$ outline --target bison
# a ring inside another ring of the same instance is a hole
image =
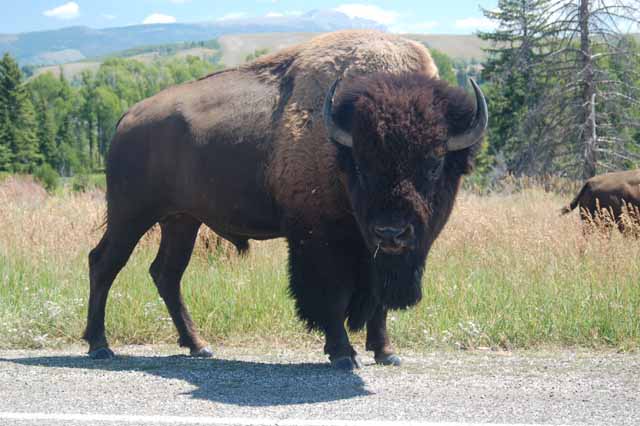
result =
[[[610,218],[618,227],[621,232],[625,232],[625,224],[621,217],[626,210],[635,222],[639,222],[637,212],[640,207],[640,170],[631,170],[611,173],[595,176],[587,180],[579,192],[569,205],[561,209],[561,215],[568,214],[579,205],[582,220],[587,222],[602,215],[603,210]]]
[[[475,98],[439,79],[437,69],[427,50],[421,44],[377,31],[347,31],[328,34],[245,65],[215,73],[194,82],[172,87],[133,106],[120,120],[107,157],[107,215],[104,236],[89,255],[90,285],[88,320],[84,335],[92,358],[114,357],[105,337],[104,320],[108,290],[142,235],[157,222],[161,228],[160,249],[149,271],[179,333],[179,343],[194,356],[212,357],[210,346],[198,334],[181,297],[180,280],[190,258],[199,227],[204,224],[244,251],[248,241],[286,237],[289,250],[289,286],[298,314],[310,329],[320,329],[327,339],[324,349],[333,367],[350,370],[361,365],[348,337],[344,322],[353,330],[367,328],[366,349],[373,351],[376,363],[397,366],[400,362],[389,341],[386,326],[387,310],[411,307],[421,299],[421,282],[428,252],[450,216],[462,176],[470,170],[487,125],[487,105],[480,89],[472,80]]]

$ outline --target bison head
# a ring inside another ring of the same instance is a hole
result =
[[[478,85],[471,80],[476,99],[475,104],[463,90],[449,86],[446,82],[418,74],[398,75],[381,74],[356,78],[343,84],[334,106],[334,95],[338,82],[334,83],[326,97],[323,113],[328,137],[339,146],[338,159],[341,183],[346,189],[355,218],[365,242],[382,273],[383,287],[393,292],[393,281],[409,281],[419,288],[427,252],[449,216],[458,187],[460,176],[467,171],[487,125],[487,109],[485,99]],[[419,295],[404,296],[395,302],[386,302],[389,307],[401,307],[415,302]]]

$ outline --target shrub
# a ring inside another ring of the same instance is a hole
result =
[[[72,190],[75,192],[86,192],[89,190],[90,186],[89,176],[84,173],[78,173],[73,177],[72,182]]]
[[[43,185],[46,190],[51,193],[55,191],[59,186],[60,177],[58,174],[49,164],[45,163],[36,168],[33,174],[36,181]]]
[[[106,176],[102,173],[91,174],[83,173],[78,173],[73,177],[72,182],[72,190],[75,192],[86,192],[98,189],[99,190],[106,191]]]
[[[98,189],[104,191],[106,191],[106,177],[104,173],[97,173],[89,175],[89,181],[92,188],[93,189]]]

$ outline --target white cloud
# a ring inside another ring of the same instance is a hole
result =
[[[107,20],[112,20],[116,19],[116,16],[111,14],[102,14],[102,17]]]
[[[59,6],[49,10],[44,11],[43,14],[46,16],[55,18],[60,19],[71,19],[75,18],[79,16],[79,5],[75,2],[72,1]]]
[[[153,13],[145,18],[142,23],[145,24],[159,24],[174,23],[176,22],[176,18],[172,16],[158,13]]]
[[[425,21],[427,22],[402,23],[390,26],[389,31],[396,33],[414,33],[418,34],[423,33],[428,33],[440,25],[438,21]]]
[[[264,16],[267,17],[277,17],[294,16],[298,16],[303,14],[303,12],[294,10],[294,11],[275,12],[273,11],[269,12]]]
[[[224,15],[216,20],[221,21],[240,19],[244,18],[248,15],[244,12],[233,12]]]
[[[386,25],[390,25],[396,23],[400,15],[398,12],[391,10],[383,9],[374,5],[354,3],[352,4],[343,4],[333,9],[344,14],[352,18],[356,17],[371,20]]]
[[[192,0],[169,0],[170,3],[177,4],[183,4],[188,3]]]
[[[485,17],[471,17],[469,18],[461,19],[455,21],[455,27],[459,29],[468,30],[491,30],[495,29],[499,25],[495,22]]]

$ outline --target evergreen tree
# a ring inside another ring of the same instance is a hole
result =
[[[539,141],[534,139],[539,132],[535,129],[545,125],[534,114],[539,100],[544,94],[544,70],[541,63],[551,35],[549,23],[544,14],[550,5],[550,0],[499,0],[497,10],[483,10],[485,16],[499,23],[497,30],[478,34],[480,38],[491,42],[492,47],[488,49],[489,56],[482,72],[484,78],[491,83],[487,90],[490,95],[491,105],[489,141],[489,150],[492,155],[502,154],[506,160],[510,170],[517,174],[532,174],[541,172],[540,167],[546,163],[540,156],[553,156],[553,150],[537,150],[542,146]]]
[[[43,156],[45,162],[53,166],[55,165],[57,158],[56,133],[56,126],[54,114],[52,110],[48,106],[44,99],[35,99],[38,104],[38,122],[40,123],[37,130],[37,135],[40,146],[40,151]]]
[[[17,143],[18,126],[21,110],[21,105],[25,97],[24,87],[21,84],[21,73],[17,64],[7,52],[0,61],[0,103],[2,117],[0,117],[0,134],[5,148],[0,148],[4,151],[8,148],[11,152],[10,156],[13,161],[18,150]],[[13,169],[13,162],[10,168]],[[7,154],[2,155],[6,158]]]
[[[71,112],[61,119],[55,138],[56,142],[56,153],[57,155],[53,165],[61,176],[71,176],[74,172],[78,170],[79,166],[78,156],[73,151],[73,142],[72,121]]]
[[[2,156],[5,162],[8,157],[6,151],[7,146],[11,149],[12,170],[19,172],[30,172],[42,159],[39,149],[37,134],[37,120],[35,111],[25,87],[22,83],[22,73],[17,63],[9,54],[5,54],[0,63],[0,99],[2,99],[2,137],[3,141]]]
[[[36,112],[29,98],[26,98],[21,101],[18,124],[15,135],[14,160],[14,167],[15,171],[23,173],[32,172],[38,164],[42,163],[43,157],[40,151],[37,130],[38,126],[37,121]]]
[[[96,92],[95,81],[92,74],[88,71],[84,71],[81,76],[81,82],[80,97],[81,101],[79,105],[79,118],[83,125],[83,130],[85,138],[81,139],[87,141],[88,161],[88,167],[91,171],[98,162],[97,153],[96,108]]]
[[[2,99],[0,99],[0,171],[10,172],[13,168],[13,154],[11,148],[9,133],[10,125],[7,112]]]
[[[96,89],[96,112],[98,140],[98,153],[101,163],[106,156],[111,139],[115,131],[116,124],[123,112],[120,107],[120,102],[116,95],[108,88],[101,86]]]

